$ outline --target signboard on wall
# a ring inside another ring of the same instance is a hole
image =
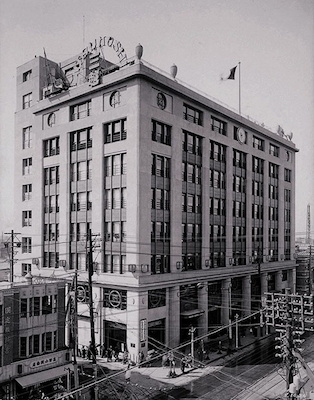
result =
[[[141,342],[146,341],[147,333],[147,321],[146,319],[142,319],[140,322],[140,340]]]

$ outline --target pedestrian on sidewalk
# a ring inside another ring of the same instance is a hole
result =
[[[186,357],[184,357],[181,359],[181,363],[180,367],[183,374],[185,373],[186,361]]]
[[[145,357],[143,351],[140,351],[138,357],[138,367],[140,368],[144,365],[142,365],[144,361]]]
[[[166,367],[168,364],[168,358],[167,354],[164,354],[162,357],[162,367],[165,368],[166,368]]]
[[[127,384],[131,383],[130,382],[131,376],[130,364],[128,364],[125,374],[125,379]]]
[[[85,359],[86,357],[86,347],[84,344],[82,347],[82,352],[81,350],[82,356],[82,358]]]

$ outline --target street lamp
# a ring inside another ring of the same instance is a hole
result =
[[[196,330],[196,328],[192,326],[191,326],[189,330],[189,335],[191,335],[191,349],[192,363],[192,367],[194,367],[194,334]]]
[[[238,322],[239,316],[237,313],[235,316],[235,331],[236,329],[235,333],[236,337],[235,335],[235,346],[237,350],[239,346],[239,329]]]

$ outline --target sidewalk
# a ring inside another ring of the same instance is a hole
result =
[[[138,374],[162,383],[167,385],[178,386],[183,386],[205,375],[207,375],[223,368],[224,364],[240,354],[249,351],[250,346],[253,346],[257,340],[264,340],[267,336],[260,338],[258,338],[251,334],[240,338],[240,345],[238,349],[233,349],[231,354],[227,354],[227,348],[225,344],[225,338],[222,338],[222,350],[209,351],[208,355],[210,359],[200,362],[196,359],[194,363],[194,368],[186,369],[186,373],[182,373],[180,366],[180,360],[176,358],[176,365],[175,369],[176,375],[175,377],[169,377],[169,367],[161,367],[161,359],[154,361],[153,366],[138,367],[138,366],[131,367],[132,374],[131,381],[137,381],[136,376]],[[100,365],[112,370],[121,371],[126,370],[127,366],[121,362],[107,362],[104,358],[97,357],[97,363]],[[215,343],[219,341],[220,338],[216,338]]]

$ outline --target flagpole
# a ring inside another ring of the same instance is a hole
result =
[[[238,63],[239,67],[239,113],[241,116],[241,67],[240,69],[241,65],[241,62]]]

